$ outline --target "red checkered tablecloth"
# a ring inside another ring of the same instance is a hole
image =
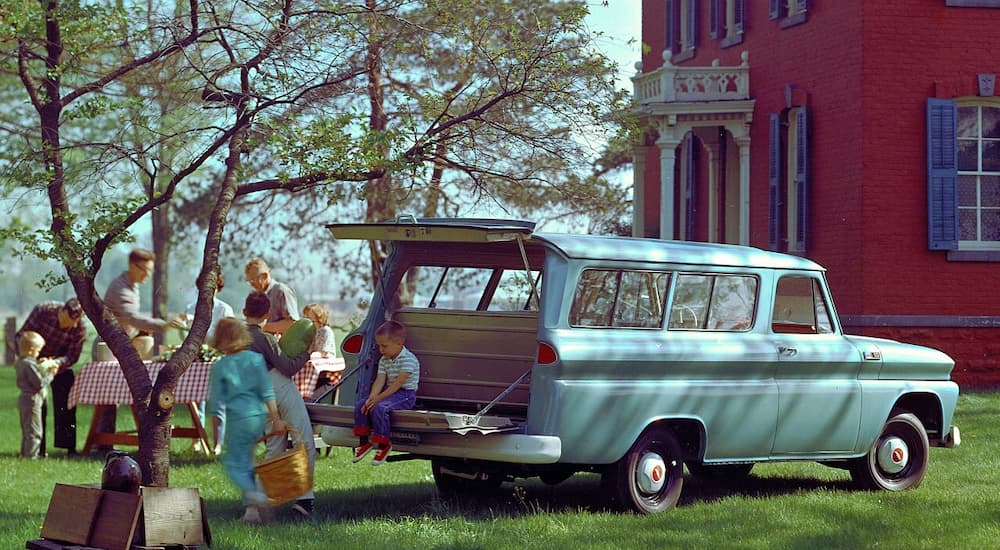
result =
[[[297,384],[298,389],[304,398],[310,398],[315,387],[320,374],[324,372],[328,372],[328,377],[332,383],[338,381],[345,367],[345,361],[341,358],[324,358],[316,356],[310,359],[303,368],[293,377],[293,381]]]
[[[75,378],[75,382],[69,393],[68,406],[72,408],[79,404],[125,405],[134,403],[124,376],[117,361],[86,362]],[[203,401],[207,400],[211,363],[199,362],[193,364],[181,376],[174,391],[175,401],[179,403]],[[145,366],[152,382],[155,383],[157,375],[166,363],[160,362],[146,362]]]
[[[134,403],[124,376],[117,361],[86,362],[77,375],[68,400],[68,406],[72,408],[79,404],[125,405]],[[207,401],[211,362],[196,362],[181,375],[174,393],[175,401],[179,403]],[[329,372],[332,378],[337,378],[344,368],[344,360],[339,358],[317,358],[312,359],[292,378],[301,394],[305,397],[312,395],[320,372]],[[162,362],[146,362],[145,366],[152,382],[154,383],[159,372],[166,364]]]

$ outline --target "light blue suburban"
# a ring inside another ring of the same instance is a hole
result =
[[[348,370],[339,389],[306,406],[328,444],[355,447],[360,441],[353,433],[353,402],[368,395],[378,361],[373,330],[388,318],[407,326],[406,345],[422,363],[416,409],[392,414],[392,460],[430,459],[437,487],[444,492],[487,491],[514,477],[538,476],[547,483],[559,483],[578,471],[598,472],[609,497],[621,507],[646,514],[673,508],[681,494],[685,464],[692,475],[736,479],[749,475],[754,462],[808,460],[848,469],[860,487],[898,491],[919,485],[927,469],[929,446],[957,446],[960,432],[951,424],[959,389],[950,376],[954,361],[937,350],[888,340],[844,335],[821,267],[807,259],[741,246],[536,232],[530,222],[475,219],[403,219],[388,223],[330,225],[335,238],[382,241],[390,247],[365,322],[341,343]]]

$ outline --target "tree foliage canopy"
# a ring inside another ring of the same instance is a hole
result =
[[[300,212],[286,202],[277,209],[273,201],[302,196],[300,209],[363,200],[368,216],[387,216],[414,205],[417,211],[455,213],[482,196],[514,211],[567,203],[571,212],[621,199],[592,171],[585,171],[607,138],[609,117],[623,106],[626,98],[615,90],[608,59],[592,50],[592,36],[581,23],[587,8],[581,1],[493,0],[336,0],[125,2],[50,1],[5,3],[0,9],[0,125],[9,138],[0,142],[0,194],[33,202],[44,192],[49,209],[46,228],[25,217],[14,217],[3,235],[18,239],[30,254],[59,261],[94,326],[118,358],[139,409],[140,455],[148,483],[165,484],[170,411],[158,397],[174,388],[181,372],[190,364],[207,330],[222,250],[239,250],[240,241],[259,247],[282,226],[291,231],[303,225]],[[151,217],[159,256],[155,287],[165,287],[169,243],[193,226],[203,243],[196,318],[185,342],[153,385],[123,330],[103,302],[93,282],[111,245],[129,240],[137,222]]]

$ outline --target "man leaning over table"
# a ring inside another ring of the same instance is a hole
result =
[[[157,332],[162,332],[171,327],[182,328],[186,326],[185,316],[178,316],[168,321],[156,318],[141,312],[139,285],[148,280],[154,269],[155,254],[149,250],[138,248],[131,251],[129,256],[127,269],[110,283],[104,295],[104,302],[124,331],[131,337]],[[106,408],[98,421],[99,430],[112,434],[115,430],[116,407],[111,406]],[[111,449],[105,446],[97,449],[102,452]],[[95,339],[95,349],[99,341]]]
[[[15,342],[19,341],[22,334],[30,330],[41,335],[45,343],[39,354],[39,360],[51,359],[58,363],[57,373],[51,383],[53,411],[54,447],[67,449],[67,456],[76,456],[76,410],[68,407],[68,396],[74,382],[75,376],[72,366],[78,361],[86,335],[85,325],[82,321],[82,309],[77,298],[71,298],[64,303],[52,301],[44,302],[33,308],[26,320],[15,336]],[[40,453],[45,456],[45,408],[43,404],[42,413],[42,439]]]
[[[268,266],[262,258],[257,257],[250,260],[246,266],[245,271],[247,283],[257,292],[264,293],[268,298],[270,305],[266,324],[262,330],[272,334],[282,334],[295,321],[299,319],[299,310],[295,293],[288,285],[273,280]]]
[[[268,323],[267,317],[270,306],[266,293],[254,292],[247,296],[243,312],[253,342],[249,349],[263,355],[273,387],[279,414],[282,420],[299,432],[307,451],[310,477],[313,477],[316,451],[310,420],[304,401],[295,382],[291,379],[305,364],[309,357],[307,350],[294,357],[290,357],[282,351],[273,335],[263,332]],[[314,494],[311,490],[299,497],[292,506],[293,510],[308,520],[313,515]],[[286,450],[286,436],[273,436],[266,441],[268,459]]]

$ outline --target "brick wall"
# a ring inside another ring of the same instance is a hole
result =
[[[896,328],[869,328],[857,332],[869,336],[885,338],[926,346],[941,350],[951,356],[956,363],[951,377],[964,389],[1000,389],[1000,328],[932,328]]]

